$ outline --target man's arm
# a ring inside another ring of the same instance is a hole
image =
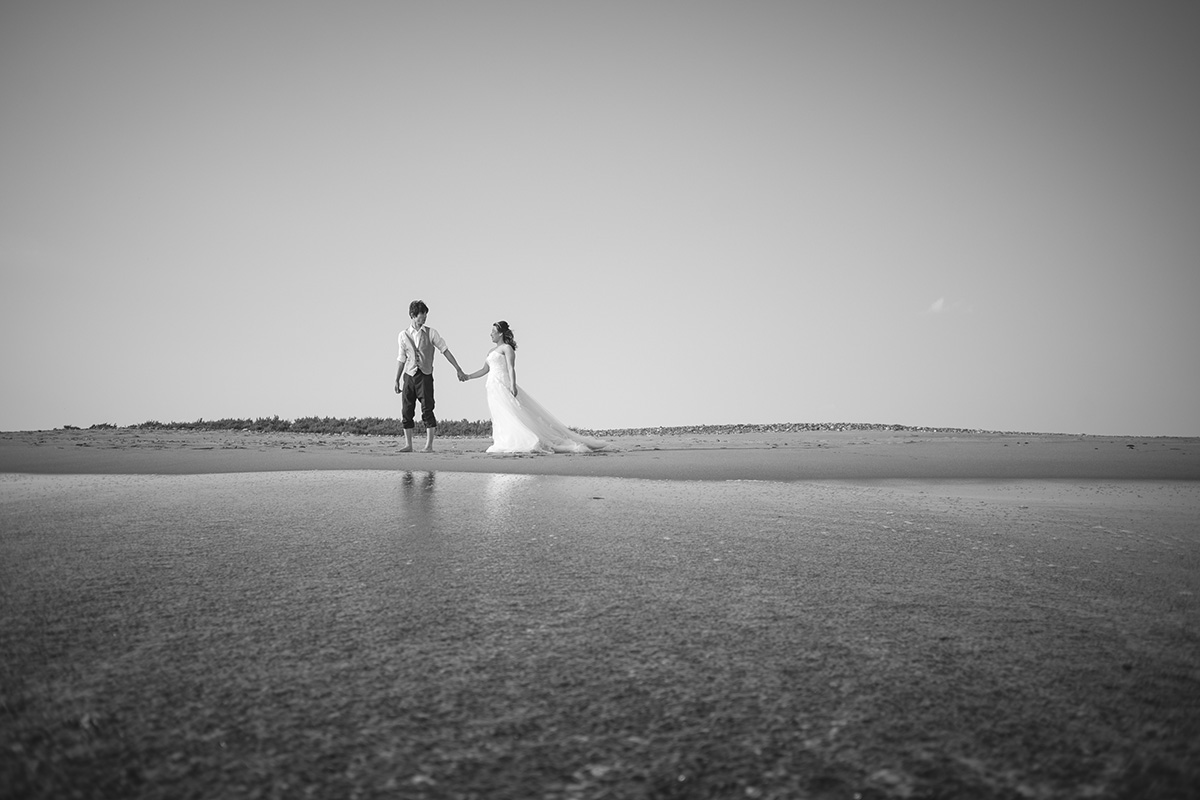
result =
[[[442,350],[443,354],[454,367],[460,380],[463,380],[465,373],[459,365],[451,351],[447,348]]]
[[[408,347],[401,333],[398,361],[398,366],[395,383],[395,391],[397,394],[402,393],[402,382],[403,376],[408,360]]]
[[[438,351],[442,352],[447,359],[453,365],[460,380],[464,380],[465,373],[461,368],[453,355],[449,349],[443,337],[435,329],[430,329],[431,337],[431,342]]]

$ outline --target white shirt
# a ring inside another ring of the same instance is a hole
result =
[[[410,374],[415,374],[418,368],[416,355],[414,347],[418,336],[418,330],[411,325],[398,335],[398,361],[407,362],[403,372]],[[428,325],[424,325],[424,329],[429,337],[429,341],[438,352],[444,352],[447,348],[447,344],[437,331]],[[426,366],[431,373],[433,367],[432,363]]]

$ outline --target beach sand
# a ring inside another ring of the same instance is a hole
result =
[[[945,478],[1008,479],[1200,480],[1200,440],[1192,438],[1088,436],[1052,434],[948,434],[877,430],[835,432],[611,436],[612,450],[583,455],[489,455],[487,439],[438,439],[435,453],[399,453],[400,437],[219,431],[206,432],[106,429],[0,433],[0,472],[76,474],[189,474],[291,470],[374,469],[597,476],[682,480],[934,479]]]
[[[438,454],[398,454],[391,438],[110,430],[0,435],[0,789],[1,796],[241,797],[820,798],[1176,798],[1200,793],[1200,442],[1194,439],[858,432],[616,437],[614,452],[574,456],[487,456],[483,440],[438,440]]]

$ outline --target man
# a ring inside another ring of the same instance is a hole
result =
[[[399,452],[413,452],[413,434],[416,403],[420,401],[422,409],[422,420],[426,428],[427,442],[423,452],[432,452],[436,429],[433,370],[435,349],[442,352],[455,368],[460,379],[464,379],[465,374],[442,338],[437,331],[426,325],[429,308],[422,300],[415,300],[410,303],[409,312],[412,324],[398,335],[399,350],[395,392],[402,395],[402,421],[405,437],[405,445]]]

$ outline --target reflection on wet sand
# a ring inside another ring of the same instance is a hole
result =
[[[418,492],[429,492],[433,490],[436,480],[436,473],[432,471],[420,471],[406,470],[401,473],[401,487],[406,490],[406,494],[410,494]]]
[[[484,500],[484,513],[490,527],[507,526],[512,524],[515,517],[523,511],[528,511],[534,503],[530,503],[527,490],[537,485],[537,476],[520,474],[489,474],[485,485]]]
[[[530,496],[530,490],[536,490],[540,476],[521,474],[490,474],[483,477],[483,513],[486,520],[493,526],[512,522],[518,515],[536,506],[536,502]],[[444,499],[437,492],[438,479],[436,471],[405,470],[400,473],[400,487],[404,510],[429,522],[433,521]],[[451,504],[467,510],[475,498],[474,493],[463,494],[458,491]]]
[[[434,471],[417,471],[407,470],[400,473],[401,512],[409,519],[406,527],[427,532],[432,526],[435,510],[435,491],[436,478]]]

